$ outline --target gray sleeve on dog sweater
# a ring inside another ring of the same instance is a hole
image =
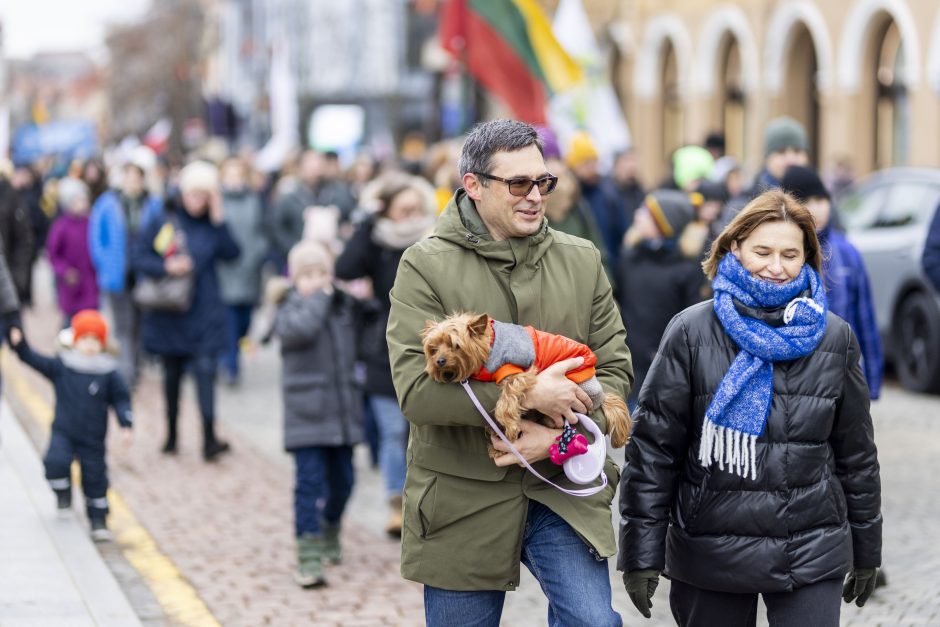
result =
[[[528,370],[535,361],[535,349],[530,335],[523,327],[519,325],[494,321],[494,342],[485,365],[486,370],[493,373],[505,364],[512,364]]]

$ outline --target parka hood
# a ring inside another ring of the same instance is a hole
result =
[[[508,262],[514,265],[520,263],[536,264],[549,248],[554,238],[553,233],[544,217],[539,231],[532,236],[496,241],[492,238],[476,208],[474,201],[469,197],[464,189],[460,188],[445,208],[431,237],[438,238],[472,250],[483,257]]]

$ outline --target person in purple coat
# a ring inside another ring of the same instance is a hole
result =
[[[47,253],[55,275],[59,307],[67,321],[80,310],[98,308],[98,289],[95,271],[90,254],[88,240],[89,213],[90,207],[88,186],[78,179],[66,177],[58,183],[58,192],[61,214],[52,225],[46,243]]]

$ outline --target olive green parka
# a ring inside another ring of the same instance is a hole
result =
[[[391,295],[391,310],[387,334],[394,383],[404,414],[412,426],[407,455],[401,571],[404,578],[448,590],[513,590],[519,584],[521,545],[529,498],[542,503],[566,520],[586,543],[585,549],[604,559],[616,553],[610,506],[620,472],[608,457],[608,488],[587,498],[569,496],[544,483],[520,466],[500,468],[489,458],[483,420],[460,385],[434,382],[426,374],[420,334],[427,320],[438,320],[456,311],[487,313],[499,321],[512,322],[567,336],[590,346],[598,357],[597,375],[605,390],[627,397],[634,378],[623,326],[597,249],[588,241],[551,230],[545,220],[538,234],[496,242],[490,237],[473,203],[463,190],[458,190],[442,215],[434,234],[405,251]],[[493,412],[499,392],[498,385],[474,381],[471,385],[484,407]],[[566,487],[578,488],[566,479],[560,467],[546,460],[533,465],[544,476]],[[591,415],[605,433],[608,429],[602,410]]]

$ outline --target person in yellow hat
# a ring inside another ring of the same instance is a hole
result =
[[[565,159],[567,164],[578,180],[582,197],[590,207],[596,223],[604,241],[606,255],[610,262],[611,267],[616,267],[619,257],[621,241],[628,225],[616,187],[610,178],[602,175],[599,166],[599,154],[591,137],[586,131],[580,131],[572,137]]]

